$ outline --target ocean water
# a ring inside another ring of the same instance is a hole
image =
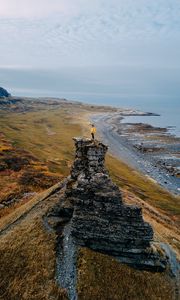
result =
[[[175,98],[167,99],[166,97],[166,101],[162,100],[163,99],[157,97],[155,102],[147,97],[144,99],[136,99],[126,98],[125,100],[120,98],[118,100],[111,98],[111,100],[107,101],[107,105],[112,105],[112,106],[132,108],[137,109],[144,112],[152,112],[160,115],[158,116],[133,116],[125,117],[124,122],[135,123],[145,123],[149,124],[153,126],[168,128],[168,131],[172,134],[180,137],[180,99]],[[102,101],[96,101],[102,104]]]
[[[50,71],[51,70],[4,69],[0,68],[0,85],[8,90],[12,95],[19,96],[42,97],[54,97],[65,98],[71,100],[78,100],[87,103],[137,109],[146,112],[151,112],[159,114],[161,116],[131,117],[124,118],[126,122],[142,122],[161,127],[171,127],[171,132],[180,137],[180,85],[178,73],[168,71],[165,78],[163,70],[153,72],[149,70],[123,69],[89,69],[80,69],[75,68]]]
[[[166,102],[161,99],[156,99],[156,101],[155,102],[151,101],[145,101],[142,103],[134,102],[134,105],[131,107],[134,107],[145,112],[151,112],[159,114],[159,116],[134,116],[126,117],[123,122],[136,123],[146,123],[152,125],[152,126],[168,128],[168,131],[172,134],[177,136],[180,137],[180,99],[176,99],[170,98],[172,99],[166,99]]]

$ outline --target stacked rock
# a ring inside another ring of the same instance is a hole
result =
[[[104,168],[105,155],[107,151],[108,147],[101,143],[90,139],[74,138],[76,148],[76,152],[75,159],[71,172],[71,178],[76,179],[77,179],[79,175],[83,173],[87,179],[91,177],[97,173],[106,173],[105,166]]]
[[[72,217],[70,221],[71,227],[71,233],[78,245],[85,246],[97,251],[115,256],[120,259],[120,261],[136,268],[154,271],[160,271],[164,270],[166,263],[166,259],[160,255],[151,245],[153,238],[153,231],[151,226],[143,220],[141,208],[131,205],[127,205],[123,203],[119,188],[113,183],[104,165],[106,152],[108,148],[100,142],[82,138],[74,138],[76,150],[75,160],[71,170],[71,174],[68,180],[67,186],[65,191],[63,203],[70,204],[73,209]]]

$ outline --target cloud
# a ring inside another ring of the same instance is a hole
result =
[[[0,0],[0,17],[7,18],[24,18],[22,19],[31,18],[40,18],[49,16],[55,14],[61,14],[67,16],[72,16],[76,15],[80,12],[87,9],[89,12],[94,11],[101,6],[101,0],[95,0],[91,2],[88,0],[32,0]]]
[[[1,64],[7,65],[43,67],[56,67],[72,65],[97,65],[148,64],[179,64],[178,55],[180,44],[180,4],[179,0],[158,0],[154,1],[146,0],[91,0],[0,0],[0,31],[1,41],[0,48]]]
[[[45,17],[54,13],[68,14],[72,14],[75,7],[67,1],[63,0],[37,0],[0,0],[0,16],[6,18],[11,18],[9,17],[18,18],[38,18]]]

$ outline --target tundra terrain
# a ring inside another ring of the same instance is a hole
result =
[[[68,174],[73,161],[74,153],[72,136],[89,136],[89,114],[109,112],[116,112],[114,108],[85,105],[81,103],[55,99],[21,99],[0,104],[0,218],[0,299],[6,300],[33,299],[68,299],[65,290],[58,286],[55,278],[56,270],[56,234],[48,229],[44,221],[43,216],[51,207],[58,203],[63,181]],[[143,209],[144,217],[153,227],[155,233],[154,237],[156,241],[168,245],[172,252],[172,270],[156,274],[144,271],[137,271],[121,264],[111,257],[83,248],[79,251],[77,287],[78,299],[122,299],[153,299],[178,299],[179,288],[176,268],[180,254],[179,215],[180,211],[179,197],[169,192],[158,185],[152,180],[110,154],[107,159],[106,164],[112,178],[122,191],[124,200],[130,204],[139,204]]]

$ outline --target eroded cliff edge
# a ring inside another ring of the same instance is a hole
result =
[[[131,205],[124,204],[119,188],[113,183],[105,167],[105,156],[108,149],[107,146],[98,141],[93,141],[89,139],[79,138],[74,138],[76,150],[74,163],[72,167],[70,175],[67,179],[63,195],[59,201],[59,205],[55,207],[48,213],[47,218],[49,225],[55,229],[58,237],[57,248],[57,279],[61,285],[69,290],[70,299],[76,299],[75,291],[76,273],[76,255],[79,247],[86,247],[115,257],[121,262],[131,266],[137,269],[158,272],[163,271],[166,267],[167,263],[167,259],[163,251],[158,246],[158,250],[153,244],[153,231],[151,226],[143,220],[141,208]]]

